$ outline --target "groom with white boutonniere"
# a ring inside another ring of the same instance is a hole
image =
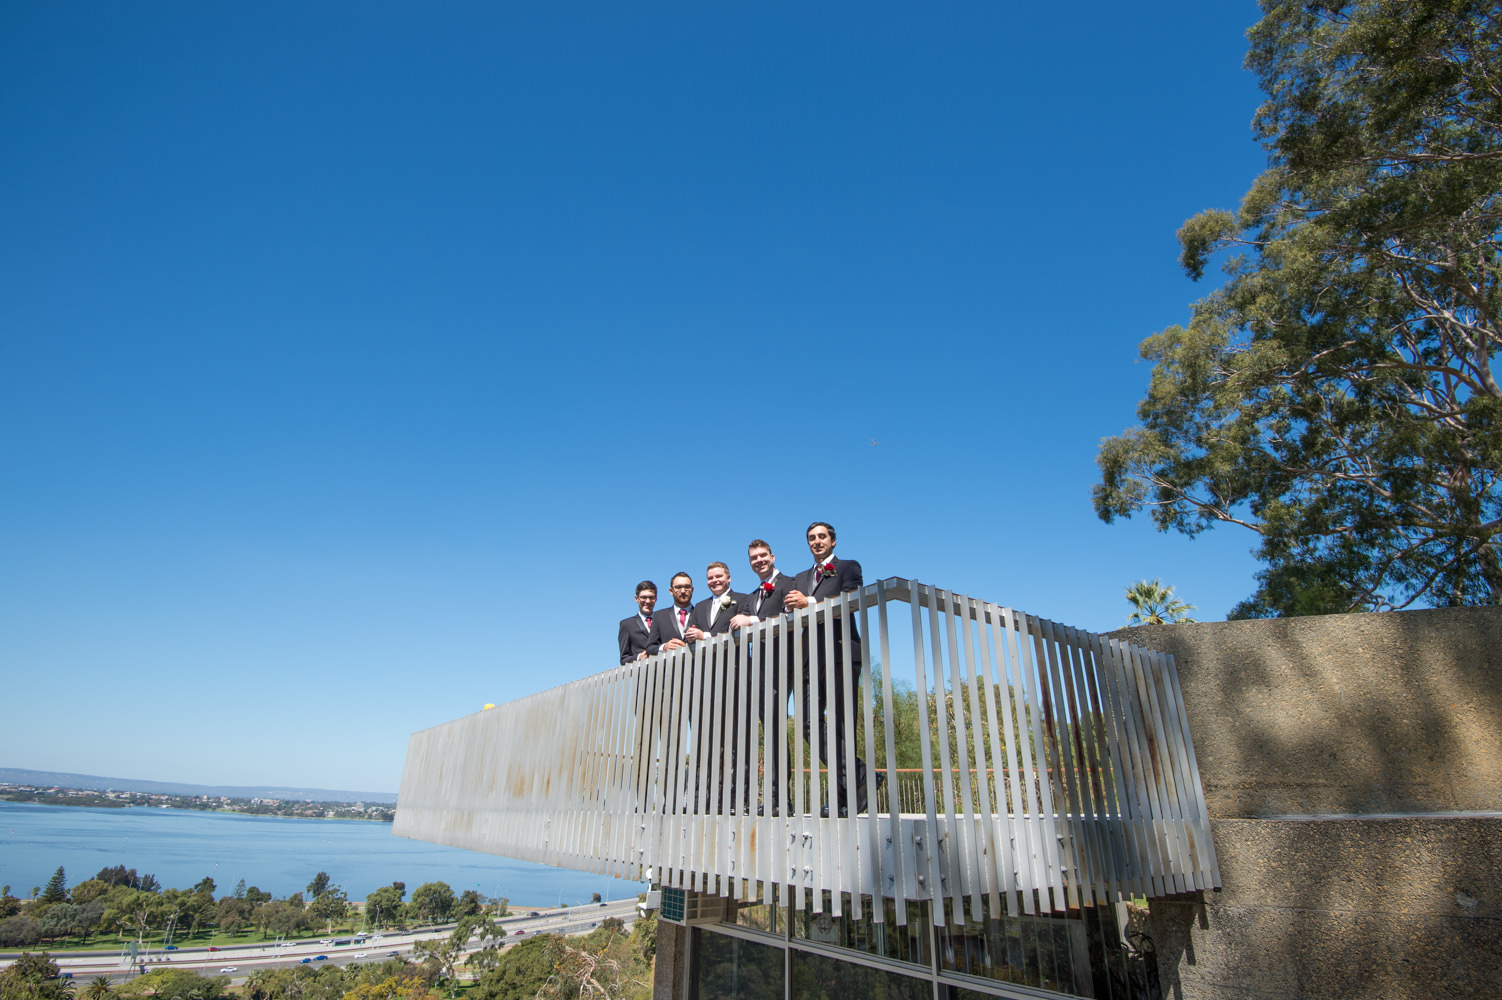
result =
[[[731,576],[727,564],[717,561],[709,564],[706,571],[706,582],[712,596],[694,606],[684,638],[691,643],[730,631],[731,622],[748,600],[748,596],[730,590]]]
[[[725,563],[716,560],[706,567],[706,583],[712,596],[694,606],[684,637],[690,644],[730,631],[732,621],[751,601],[751,597],[730,590],[730,571]],[[731,725],[722,747],[735,748],[738,727],[735,723],[736,716],[732,707],[737,701],[738,686],[732,682],[734,670],[727,668],[720,678],[721,690],[720,720],[721,732],[725,731],[727,720]],[[729,797],[725,789],[721,789],[719,802],[714,805],[715,812],[723,812],[724,800]],[[696,767],[695,778],[695,796],[697,800],[702,778]],[[721,762],[718,756],[709,757],[711,766],[718,768]],[[746,802],[734,802],[736,811],[746,811]],[[731,768],[735,766],[735,753],[731,749]]]

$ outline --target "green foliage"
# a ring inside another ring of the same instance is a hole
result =
[[[228,979],[223,977],[206,977],[190,971],[178,969],[157,969],[117,986],[116,995],[122,998],[193,998],[197,1000],[220,1000],[231,996],[228,987]]]
[[[391,886],[383,886],[366,897],[365,914],[375,927],[400,927],[405,926],[404,886],[394,882]]]
[[[1187,614],[1195,607],[1175,598],[1173,586],[1164,586],[1159,578],[1150,582],[1146,580],[1138,581],[1126,590],[1125,597],[1133,609],[1128,618],[1129,625],[1191,623],[1196,621]]]
[[[1223,251],[1229,282],[1194,305],[1188,327],[1172,326],[1142,342],[1141,356],[1154,365],[1149,392],[1137,410],[1141,425],[1102,443],[1094,507],[1106,522],[1148,509],[1159,529],[1193,534],[1219,523],[1239,524],[1259,535],[1258,589],[1232,616],[1286,615],[1502,601],[1502,396],[1494,364],[1502,342],[1502,61],[1497,57],[1502,30],[1495,4],[1473,0],[1263,0],[1264,18],[1251,30],[1248,60],[1267,96],[1254,121],[1270,160],[1235,212],[1210,211],[1189,220],[1180,231],[1183,267],[1195,279]]]
[[[412,892],[411,908],[419,920],[431,923],[443,922],[450,918],[455,908],[457,900],[450,886],[441,880],[424,884]]]
[[[121,885],[129,888],[152,892],[158,891],[161,887],[153,875],[138,875],[134,868],[127,869],[123,864],[111,867],[102,869],[94,878],[110,887]]]
[[[306,887],[308,898],[315,900],[326,892],[332,885],[331,876],[326,872],[320,870]]]
[[[49,903],[60,903],[68,899],[64,866],[59,866],[49,879],[41,895],[41,901]]]
[[[529,1000],[533,998],[621,997],[645,1000],[651,996],[651,973],[655,952],[655,920],[638,920],[631,936],[623,933],[618,922],[607,921],[587,935],[575,939],[551,935],[537,935],[502,952],[495,968],[483,974],[465,1000]]]
[[[0,996],[7,1000],[72,1000],[74,993],[72,981],[60,979],[58,966],[45,951],[39,955],[24,952],[10,966],[0,972]]]
[[[318,968],[300,965],[282,968],[256,970],[247,979],[244,995],[250,1000],[343,1000],[351,993],[363,998],[390,1000],[394,998],[425,997],[434,978],[426,968],[393,958],[385,962],[354,964],[342,968],[324,963]],[[381,992],[382,986],[391,982],[397,984],[391,992]]]
[[[534,997],[545,987],[552,976],[557,955],[556,937],[549,935],[537,935],[504,950],[496,968],[482,975],[474,987],[466,996],[466,1000],[514,1000]]]
[[[413,956],[426,962],[431,961],[438,971],[440,980],[453,983],[455,978],[455,969],[462,955],[465,942],[454,940],[453,936],[443,938],[423,939],[413,943]]]
[[[349,912],[349,903],[345,893],[338,885],[327,889],[309,904],[306,911],[308,918],[318,923],[323,923],[331,929],[334,922],[344,919]]]
[[[482,941],[503,936],[504,932],[488,915],[481,913],[467,915],[459,918],[454,929],[450,934],[450,940],[459,948],[465,948],[472,937],[477,937]]]
[[[461,917],[469,916],[481,913],[485,907],[484,899],[476,890],[466,889],[460,895],[454,916]]]

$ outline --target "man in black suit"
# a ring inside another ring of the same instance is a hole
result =
[[[673,576],[670,582],[670,591],[675,603],[672,608],[654,614],[653,623],[648,636],[646,651],[649,655],[681,648],[686,645],[685,635],[689,625],[689,617],[692,613],[693,580],[687,573],[679,572]]]
[[[778,792],[783,774],[783,758],[786,745],[785,726],[787,693],[790,686],[780,654],[782,639],[779,635],[770,642],[771,650],[762,649],[758,667],[762,686],[770,688],[764,700],[758,700],[755,710],[766,734],[768,793],[774,815],[779,813],[781,802]],[[775,556],[766,540],[756,539],[748,544],[748,560],[759,581],[744,603],[742,611],[731,620],[731,630],[738,630],[784,614],[786,594],[793,588],[793,580],[776,569]],[[773,726],[767,729],[768,703]]]
[[[618,642],[620,654],[620,664],[624,665],[647,656],[647,649],[657,597],[657,588],[653,582],[645,579],[635,587],[635,599],[640,612],[621,621],[618,633]]]
[[[684,638],[691,643],[699,641],[712,635],[723,634],[730,631],[732,619],[738,614],[747,596],[730,590],[731,575],[727,565],[719,560],[709,564],[706,570],[706,582],[712,596],[694,606]]]
[[[717,560],[706,567],[706,582],[712,596],[694,606],[684,638],[691,644],[715,635],[729,633],[733,621],[749,597],[730,589],[731,576],[728,565]],[[734,749],[738,742],[738,718],[736,711],[739,695],[738,685],[734,683],[735,669],[726,665],[720,678],[721,692],[720,730],[725,745],[731,747],[731,767],[733,772],[736,758]],[[716,811],[721,811],[726,793],[722,790],[721,803],[716,805]],[[744,795],[736,807],[744,811],[746,806]],[[713,766],[718,768],[722,765],[717,762]]]
[[[855,621],[834,620],[832,642],[826,650],[825,629],[819,626],[804,633],[804,678],[802,694],[804,737],[809,741],[814,707],[819,720],[817,754],[833,776],[837,807],[841,816],[849,814],[845,768],[845,719],[843,708],[847,683],[853,689],[860,677],[863,659],[860,638]],[[797,575],[784,603],[790,609],[808,607],[811,603],[861,589],[864,581],[859,561],[835,558],[836,532],[827,522],[815,522],[808,527],[806,537],[815,565]],[[866,765],[858,756],[855,760],[856,813],[867,810]],[[826,689],[826,662],[833,663],[834,746],[829,748],[826,712],[830,694]],[[847,676],[844,668],[845,638],[848,631],[851,648],[851,673]],[[831,763],[824,755],[832,751],[836,759]],[[885,776],[877,774],[878,786]]]

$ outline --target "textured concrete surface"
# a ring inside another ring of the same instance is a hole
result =
[[[1175,655],[1188,717],[1211,817],[1502,810],[1502,606],[1133,628],[1112,635]]]
[[[1166,995],[1185,998],[1390,997],[1502,997],[1502,823],[1496,820],[1419,818],[1400,820],[1229,820],[1212,823],[1221,858],[1225,889],[1194,899],[1151,901],[1149,923]]]
[[[1176,998],[1409,997],[1502,997],[1502,607],[1133,628],[1128,638],[1175,655],[1210,813],[1223,891],[1150,903],[1150,924],[1165,994]]]
[[[683,1000],[686,986],[685,966],[688,949],[689,928],[659,918],[657,925],[657,946],[653,975],[653,1000]]]

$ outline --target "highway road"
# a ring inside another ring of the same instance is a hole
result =
[[[393,955],[410,959],[415,941],[446,936],[455,927],[453,923],[398,933],[388,931],[357,944],[335,945],[329,942],[349,937],[298,940],[277,948],[274,944],[236,945],[210,951],[205,948],[184,948],[168,952],[153,949],[145,964],[146,969],[179,968],[210,976],[227,975],[237,984],[257,968],[328,963],[342,966],[358,962],[380,962]],[[514,912],[500,921],[506,946],[539,934],[584,934],[612,915],[629,924],[637,916],[635,896],[607,903]],[[126,980],[138,974],[115,952],[60,953],[52,956],[64,973],[71,973],[78,983],[103,975],[113,980]],[[14,954],[0,960],[0,968],[10,964]],[[472,950],[489,943],[473,939]]]

